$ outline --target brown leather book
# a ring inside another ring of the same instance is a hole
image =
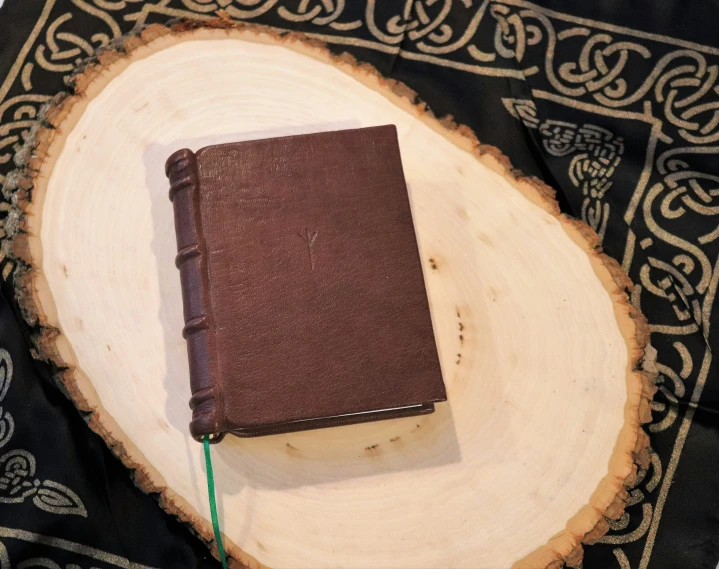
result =
[[[446,400],[395,128],[383,126],[208,146],[194,153],[186,149],[171,154],[166,165],[174,211],[178,250],[176,264],[180,272],[190,370],[193,417],[189,430],[197,441],[210,434],[217,443],[227,432],[240,436],[255,436],[431,413],[435,402]]]

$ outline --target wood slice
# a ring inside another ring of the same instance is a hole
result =
[[[24,155],[28,164],[11,178],[24,211],[24,231],[14,240],[14,252],[31,268],[19,281],[23,306],[45,331],[38,343],[41,354],[68,368],[61,376],[79,407],[92,412],[90,424],[135,471],[142,488],[162,493],[162,505],[189,521],[208,542],[212,541],[202,449],[188,435],[190,395],[179,276],[173,262],[176,246],[164,161],[174,150],[224,142],[391,123],[397,126],[449,402],[429,416],[246,440],[228,437],[213,449],[221,525],[233,560],[252,567],[311,568],[535,568],[579,563],[582,542],[593,542],[607,530],[606,516],[619,517],[637,465],[647,459],[647,440],[639,424],[648,418],[649,374],[637,371],[647,340],[646,322],[629,305],[624,289],[630,285],[618,266],[596,248],[596,236],[587,226],[560,214],[551,190],[536,181],[516,176],[498,150],[480,145],[468,129],[432,117],[407,88],[299,36],[277,34],[263,28],[218,24],[150,28],[126,40],[122,52],[106,51],[74,78],[75,95],[58,97],[45,112],[46,127],[34,130]]]

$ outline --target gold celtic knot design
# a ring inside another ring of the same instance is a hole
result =
[[[572,98],[585,98],[608,109],[641,108],[648,102],[653,113],[672,127],[670,137],[675,135],[692,144],[708,144],[719,140],[719,65],[710,62],[703,52],[687,48],[666,50],[666,46],[648,46],[615,33],[595,30],[589,25],[568,25],[553,21],[541,9],[525,8],[500,3],[492,5],[490,12],[497,22],[494,47],[498,57],[513,60],[522,67],[524,78],[539,74],[557,94]],[[643,76],[637,74],[636,69],[648,69]]]
[[[568,176],[572,184],[582,192],[581,218],[596,231],[601,243],[605,234],[611,205],[603,200],[613,183],[611,179],[621,161],[624,150],[624,140],[608,130],[593,124],[580,125],[564,121],[551,120],[539,121],[534,101],[505,98],[503,103],[512,116],[523,122],[526,127],[537,130],[541,138],[542,146],[547,153],[556,157],[572,156],[568,169]]]
[[[9,504],[21,503],[32,496],[32,503],[39,508],[48,512],[58,514],[69,514],[87,517],[87,512],[83,503],[79,496],[65,486],[51,480],[41,480],[35,477],[36,469],[36,460],[29,451],[16,449],[8,451],[0,456],[0,503]],[[8,351],[0,348],[0,404],[4,400],[11,383],[13,372],[12,360]],[[4,447],[10,440],[14,431],[14,422],[9,412],[0,413],[0,448]]]

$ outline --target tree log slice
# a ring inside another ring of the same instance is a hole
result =
[[[59,96],[45,110],[41,127],[33,129],[8,186],[16,195],[18,228],[12,251],[28,270],[16,280],[27,317],[40,328],[38,352],[61,367],[60,377],[79,408],[90,412],[90,424],[128,465],[145,491],[161,492],[163,506],[186,520],[212,545],[202,448],[188,434],[190,392],[179,275],[173,263],[177,246],[163,162],[175,150],[231,141],[391,123],[397,126],[449,403],[428,416],[254,439],[227,438],[213,449],[221,524],[232,563],[275,568],[546,568],[580,563],[582,542],[593,542],[607,531],[607,517],[619,517],[639,463],[647,460],[647,439],[639,423],[647,420],[652,375],[639,370],[648,335],[646,322],[630,305],[625,291],[630,285],[617,264],[601,252],[591,228],[560,213],[550,188],[516,173],[498,150],[481,145],[468,129],[434,117],[408,88],[345,56],[334,56],[316,41],[263,28],[216,23],[150,27],[95,57],[73,77],[73,93]]]

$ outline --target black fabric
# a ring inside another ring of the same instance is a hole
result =
[[[474,2],[470,0],[417,1],[403,19],[406,1],[371,2],[360,0],[345,3],[280,1],[256,17],[247,17],[248,2],[196,3],[186,0],[141,3],[92,0],[7,0],[0,10],[0,131],[0,174],[3,180],[13,168],[12,157],[43,99],[64,89],[64,78],[87,52],[87,45],[72,40],[72,33],[95,48],[140,24],[165,23],[174,16],[198,17],[197,8],[223,9],[232,17],[320,35],[338,53],[346,51],[414,89],[438,116],[450,115],[473,130],[482,142],[497,146],[524,172],[538,176],[557,190],[562,209],[589,222],[601,236],[603,248],[623,265],[637,285],[631,299],[648,316],[660,374],[651,425],[652,463],[631,492],[626,513],[597,544],[586,547],[584,568],[715,568],[719,559],[719,432],[717,425],[719,386],[711,349],[718,344],[712,309],[717,285],[719,166],[719,42],[715,29],[716,9],[713,2],[641,1],[576,2],[565,0]],[[128,566],[132,563],[161,568],[217,566],[198,539],[132,484],[130,475],[87,425],[53,380],[52,370],[30,357],[27,327],[17,309],[10,282],[3,284],[0,313],[0,476],[11,469],[15,476],[0,481],[0,567],[5,553],[14,565],[31,558],[49,558],[60,564],[100,567]],[[335,12],[339,23],[360,22],[350,31],[317,19]],[[283,17],[280,7],[300,16],[316,9],[318,15],[298,22]],[[393,18],[408,28],[397,36],[386,24]],[[58,537],[78,545],[75,552],[59,546]],[[258,0],[254,6],[270,6],[270,0]]]

